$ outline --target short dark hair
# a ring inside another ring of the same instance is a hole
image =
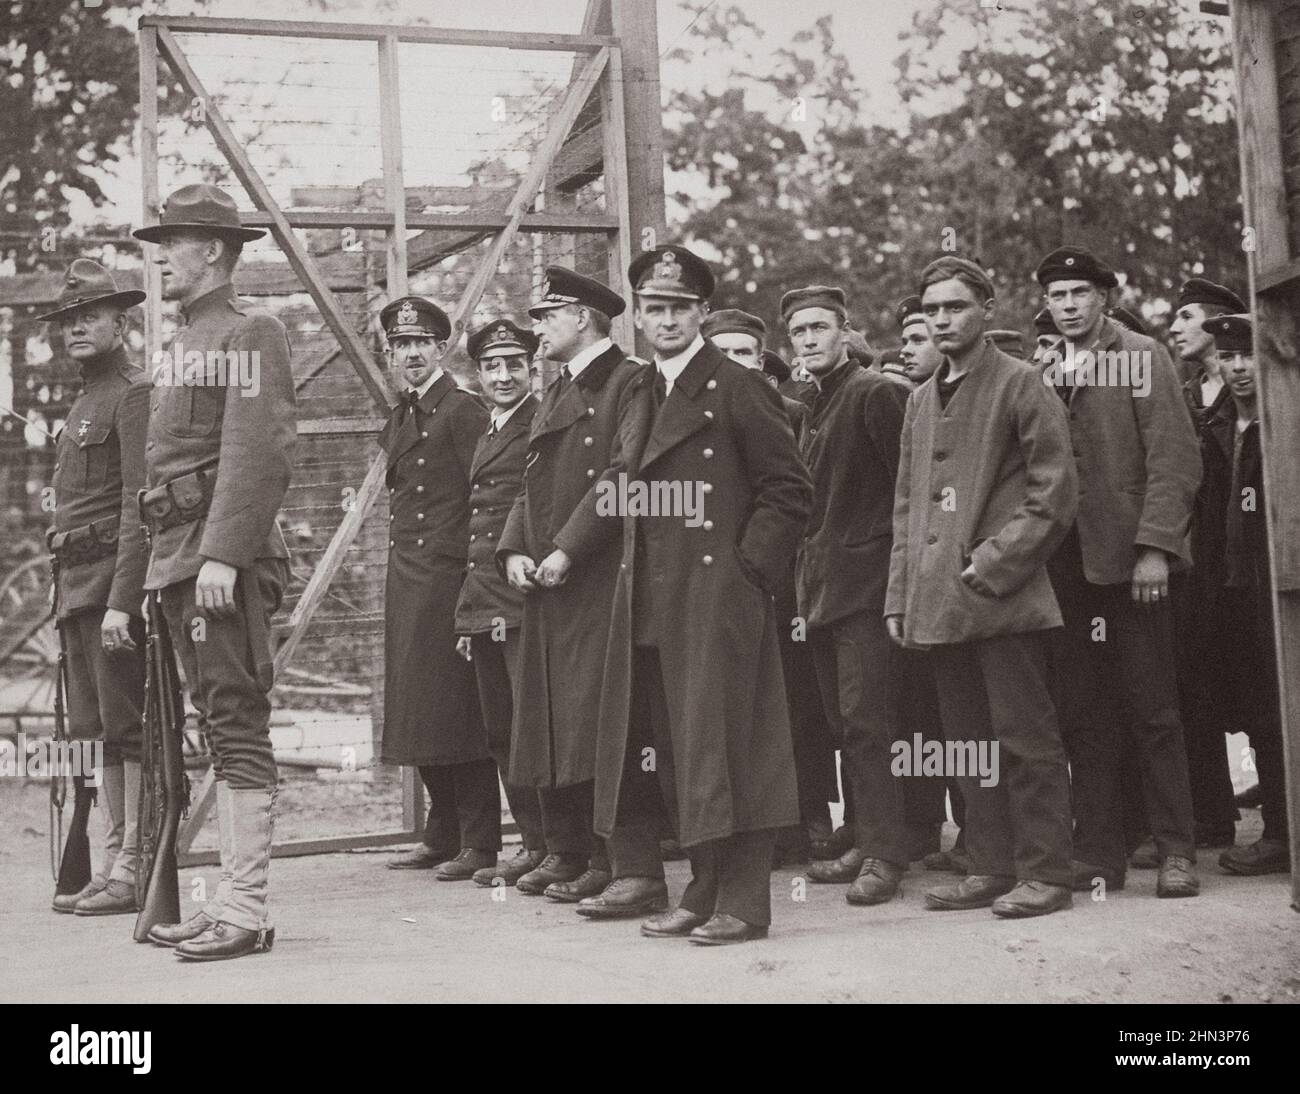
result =
[[[227,274],[232,274],[240,259],[245,242],[226,234],[221,234],[217,237],[223,245],[221,264]]]
[[[576,305],[586,308],[592,324],[596,331],[602,338],[610,335],[612,328],[612,318],[596,308],[585,305]]]

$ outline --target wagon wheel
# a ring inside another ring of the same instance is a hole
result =
[[[23,561],[0,580],[0,678],[9,694],[2,702],[7,708],[28,711],[50,711],[53,706],[53,689],[59,649],[57,633],[49,609],[50,578],[47,559],[38,556]]]

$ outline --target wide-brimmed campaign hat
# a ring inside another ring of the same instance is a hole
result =
[[[234,200],[224,190],[209,184],[192,184],[174,191],[165,201],[158,224],[134,230],[131,234],[136,238],[148,242],[160,242],[170,232],[181,230],[199,230],[219,233],[245,242],[261,238],[267,233],[264,229],[248,228],[241,224]]]
[[[65,276],[65,281],[55,309],[36,318],[49,321],[62,318],[84,308],[101,305],[123,310],[134,306],[146,299],[146,294],[139,290],[119,290],[110,271],[95,261],[82,258],[71,263]]]

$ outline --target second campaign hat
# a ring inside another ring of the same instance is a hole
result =
[[[247,242],[266,236],[266,230],[243,227],[235,202],[224,190],[209,184],[193,184],[176,189],[165,201],[158,224],[136,229],[131,233],[134,237],[147,242],[158,242],[170,232],[183,229],[213,231]]]
[[[56,320],[83,308],[95,305],[106,305],[123,310],[141,303],[147,295],[141,290],[118,290],[111,272],[100,264],[90,259],[80,258],[71,263],[65,276],[64,285],[54,310],[36,317],[41,320]]]

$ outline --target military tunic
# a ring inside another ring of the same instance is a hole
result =
[[[58,454],[52,481],[55,509],[48,537],[56,560],[56,611],[67,652],[69,731],[78,739],[104,738],[107,763],[139,760],[144,671],[144,648],[141,609],[147,557],[136,498],[144,479],[144,452],[149,393],[144,374],[130,362],[122,346],[83,367],[84,391],[74,402],[57,440]],[[104,650],[100,630],[105,611],[110,608],[132,615],[131,630],[138,649]]]
[[[146,459],[145,511],[152,531],[146,589],[162,591],[162,607],[213,754],[214,772],[234,789],[274,788],[277,775],[269,738],[270,690],[274,681],[269,623],[281,600],[288,575],[287,550],[276,519],[290,481],[296,432],[295,398],[287,334],[280,320],[240,299],[229,282],[189,303],[183,310],[183,323],[154,374]],[[209,558],[237,569],[236,614],[210,618],[194,602],[197,574]]]

